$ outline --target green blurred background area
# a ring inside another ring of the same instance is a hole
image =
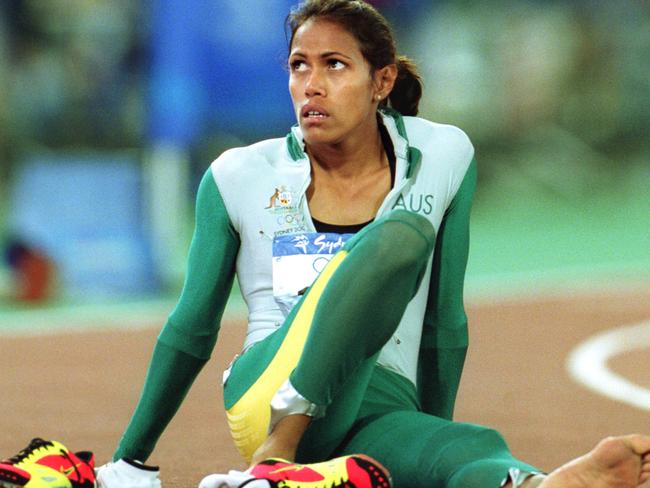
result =
[[[284,17],[295,1],[175,0],[53,0],[8,0],[0,3],[0,244],[4,252],[0,275],[1,312],[23,306],[16,296],[16,250],[25,248],[53,265],[52,289],[29,303],[116,301],[175,295],[182,285],[186,252],[192,230],[193,197],[201,175],[222,150],[269,137],[283,137],[294,122],[286,86]],[[468,285],[470,296],[562,290],[570,287],[649,283],[650,271],[650,3],[641,0],[469,1],[380,0],[373,2],[393,23],[400,51],[417,61],[426,85],[420,116],[461,127],[475,143],[480,180],[473,213]]]

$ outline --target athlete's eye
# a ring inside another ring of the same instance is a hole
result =
[[[339,60],[335,59],[332,59],[328,60],[328,65],[331,69],[336,70],[340,70],[346,67],[345,63]]]
[[[297,72],[304,71],[306,68],[306,63],[302,60],[294,60],[290,62],[290,67],[292,72]]]

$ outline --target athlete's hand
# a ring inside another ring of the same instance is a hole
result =
[[[116,462],[110,462],[101,466],[96,469],[97,483],[97,488],[162,488],[161,482],[159,478],[159,468],[156,466],[148,466],[138,461],[124,458]]]

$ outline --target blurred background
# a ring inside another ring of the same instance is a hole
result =
[[[4,255],[0,267],[0,313],[31,306],[173,297],[182,285],[187,246],[191,237],[195,189],[202,174],[223,150],[270,137],[283,137],[294,121],[287,89],[285,17],[294,0],[3,0],[0,4],[0,245]],[[567,0],[469,1],[378,0],[373,2],[393,23],[400,51],[418,62],[427,87],[419,115],[434,121],[456,125],[468,132],[476,147],[480,178],[473,217],[468,289],[471,296],[643,282],[650,278],[650,2],[639,0]]]

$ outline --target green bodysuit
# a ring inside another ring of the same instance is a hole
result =
[[[373,456],[390,469],[397,487],[459,486],[498,486],[513,468],[533,473],[533,468],[514,459],[499,434],[483,427],[453,422],[451,418],[467,346],[467,323],[462,300],[463,279],[467,260],[469,215],[476,177],[472,145],[460,130],[385,110],[380,115],[395,156],[395,183],[379,210],[376,220],[352,237],[316,232],[304,194],[309,184],[310,168],[298,127],[285,139],[271,140],[227,152],[215,161],[201,182],[197,198],[196,227],[190,251],[186,281],[179,301],[159,336],[138,406],[114,456],[146,460],[214,348],[221,318],[235,273],[249,310],[249,328],[244,352],[229,370],[224,393],[232,433],[239,450],[247,459],[267,434],[269,398],[288,377],[301,395],[327,412],[312,423],[301,443],[297,461],[312,462],[343,453],[360,452]],[[254,430],[247,422],[259,422]]]

